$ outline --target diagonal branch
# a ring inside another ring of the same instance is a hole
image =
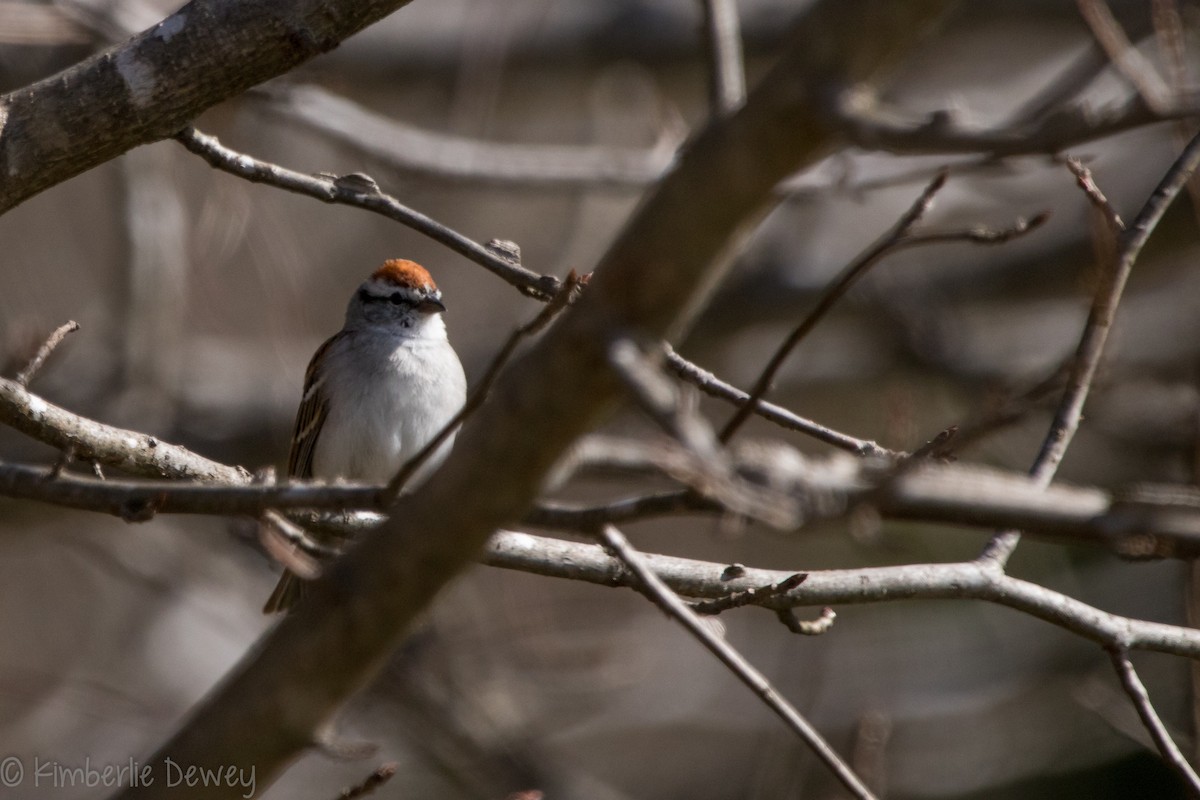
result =
[[[715,656],[803,741],[832,772],[847,790],[856,797],[868,800],[874,795],[817,731],[770,683],[763,674],[754,667],[731,644],[704,625],[696,613],[658,577],[642,555],[632,547],[620,531],[610,525],[598,531],[598,538],[631,572],[635,581],[633,585],[683,627]]]
[[[79,324],[72,320],[62,325],[55,330],[40,347],[28,364],[15,377],[15,383],[21,387],[27,387],[32,379],[41,368],[50,355],[66,336],[73,332],[79,330]]]
[[[373,180],[358,173],[339,177],[311,176],[251,157],[223,146],[215,137],[200,132],[189,125],[173,137],[191,152],[201,157],[213,167],[253,182],[263,183],[288,191],[306,195],[328,203],[347,205],[371,211],[399,222],[429,237],[490,271],[528,295],[543,300],[549,300],[559,291],[559,281],[552,276],[537,274],[475,242],[425,215],[406,206],[390,195],[381,192]]]
[[[975,227],[959,230],[918,232],[913,230],[930,209],[936,195],[943,187],[949,174],[944,170],[938,173],[901,217],[881,236],[849,264],[828,285],[814,307],[780,344],[760,374],[746,400],[721,430],[720,439],[726,442],[730,440],[770,389],[780,368],[797,345],[816,327],[862,276],[887,256],[900,250],[920,245],[953,242],[967,242],[977,244],[1000,244],[1025,234],[1043,224],[1049,217],[1044,212],[1030,219],[1018,219],[1012,226],[1002,229]]]
[[[1111,271],[1097,290],[1068,374],[1065,390],[1030,472],[1031,477],[1041,485],[1049,485],[1079,426],[1086,401],[1100,362],[1125,286],[1142,249],[1169,206],[1200,165],[1200,135],[1196,135],[1188,144],[1147,200],[1129,227],[1121,232]],[[989,542],[980,558],[1004,565],[1020,541],[1019,531],[1001,532]],[[1094,194],[1088,193],[1090,202],[1096,202]]]
[[[179,446],[170,444],[143,433],[114,427],[79,416],[47,401],[11,380],[0,378],[0,422],[63,451],[72,451],[74,457],[117,467],[132,474],[147,477],[162,477],[229,484],[241,484],[250,482],[250,474],[243,469],[215,462]]]
[[[1193,797],[1200,797],[1200,778],[1173,740],[1152,704],[1147,691],[1131,661],[1127,652],[1113,647],[1110,651],[1110,656],[1123,688],[1133,704],[1144,726],[1150,734],[1164,761],[1173,768],[1187,787]]]

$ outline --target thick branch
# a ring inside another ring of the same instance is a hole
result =
[[[264,0],[252,3],[194,0],[157,25],[123,44],[94,56],[54,76],[0,97],[0,212],[7,211],[38,192],[111,159],[136,146],[169,137],[208,108],[337,46],[341,41],[406,4],[406,0],[364,0],[350,3],[333,0]]]
[[[251,477],[245,470],[212,461],[181,447],[167,443],[142,433],[110,426],[76,415],[31,393],[14,381],[0,378],[0,422],[63,451],[71,451],[76,458],[96,461],[142,477],[162,477],[228,484],[248,483]]]

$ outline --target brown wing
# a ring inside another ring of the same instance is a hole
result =
[[[312,469],[316,443],[328,413],[328,404],[321,386],[324,379],[319,368],[328,349],[338,336],[335,335],[324,342],[317,350],[307,368],[301,402],[297,413],[288,463],[288,474],[292,477],[309,478],[313,477]]]

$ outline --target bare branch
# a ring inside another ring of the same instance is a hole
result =
[[[1057,592],[1010,576],[984,563],[966,562],[829,570],[808,570],[806,580],[790,592],[770,598],[764,605],[771,609],[916,600],[980,600],[1019,610],[1104,646],[1133,650],[1144,650],[1200,659],[1200,631],[1187,627],[1144,621],[1109,613]],[[597,545],[541,537],[514,531],[501,531],[493,537],[483,560],[486,564],[551,577],[567,578],[608,587],[630,586],[632,580],[626,567]],[[669,556],[646,554],[648,565],[672,590],[686,597],[715,599],[736,592],[787,580],[795,571],[757,569],[739,565],[730,577],[730,565]]]
[[[711,111],[715,115],[726,114],[740,106],[745,100],[746,90],[739,17],[736,0],[700,0],[704,18],[705,48],[709,69],[709,90]]]
[[[0,96],[0,175],[0,213],[41,191],[135,147],[171,136],[206,109],[332,49],[344,39],[406,4],[405,0],[370,0],[331,4],[322,0],[264,0],[252,4],[226,3],[186,5],[149,30],[39,82]]]
[[[403,224],[427,236],[488,270],[529,296],[543,300],[554,298],[560,287],[560,281],[552,276],[537,274],[497,254],[423,214],[407,207],[390,195],[381,192],[373,180],[358,173],[340,177],[310,176],[243,154],[221,145],[216,138],[187,126],[173,137],[190,151],[200,156],[213,167],[253,182],[263,183],[288,191],[309,196],[327,203],[347,205],[371,211]]]
[[[181,481],[136,481],[101,480],[65,472],[55,476],[55,469],[11,464],[0,461],[0,495],[50,503],[64,507],[92,510],[113,515],[132,522],[146,521],[161,513],[184,513],[217,515],[260,514],[268,509],[317,508],[329,510],[376,509],[381,507],[381,487],[339,484],[326,485],[301,483],[274,485],[239,483],[222,485]]]
[[[1081,421],[1083,408],[1100,363],[1111,327],[1126,284],[1143,247],[1167,209],[1200,165],[1200,134],[1191,140],[1144,204],[1130,227],[1122,232],[1112,269],[1097,291],[1068,375],[1066,387],[1049,430],[1029,473],[1041,486],[1050,484]],[[980,557],[1004,565],[1019,542],[1019,532],[1006,530],[993,538]]]
[[[1176,771],[1193,796],[1200,796],[1200,777],[1186,759],[1166,729],[1151,702],[1147,691],[1130,660],[1127,652],[1117,648],[1110,648],[1110,657],[1120,679],[1123,688],[1133,704],[1144,726],[1150,734],[1164,761]]]
[[[0,422],[61,450],[72,449],[76,458],[117,467],[131,474],[148,477],[161,477],[236,485],[250,482],[250,475],[247,471],[209,460],[180,446],[170,444],[142,433],[110,426],[78,416],[31,393],[14,381],[0,378]]]
[[[770,683],[765,676],[750,664],[735,648],[704,625],[695,612],[662,581],[643,557],[616,528],[610,525],[602,528],[597,535],[601,542],[615,554],[636,579],[634,586],[680,624],[762,700],[826,765],[850,793],[859,798],[874,798],[870,791],[812,726]]]
[[[617,336],[608,349],[609,362],[642,409],[670,436],[680,444],[682,470],[670,473],[702,496],[711,498],[731,513],[761,521],[778,528],[792,528],[798,523],[797,510],[790,498],[763,486],[756,486],[743,481],[735,472],[733,466],[708,422],[678,389],[678,385],[666,377],[655,363],[629,337]]]
[[[804,573],[797,573],[777,583],[761,587],[753,587],[744,591],[734,592],[724,597],[711,600],[693,602],[688,605],[695,613],[703,615],[716,615],[728,610],[749,605],[758,605],[771,598],[789,592],[804,581],[808,576]]]
[[[816,326],[863,275],[888,255],[904,248],[934,243],[965,242],[980,244],[994,244],[1006,242],[1039,227],[1049,217],[1044,212],[1029,220],[1019,220],[1010,228],[994,229],[981,226],[962,230],[946,231],[914,232],[914,228],[930,208],[936,195],[946,183],[948,172],[940,171],[895,224],[841,271],[826,288],[812,310],[791,332],[776,350],[754,384],[747,399],[721,430],[719,438],[727,443],[748,418],[757,404],[770,389],[779,370],[792,351]]]
[[[827,286],[813,309],[778,347],[758,377],[747,399],[721,430],[720,441],[729,441],[771,387],[778,371],[795,346],[817,325],[857,280],[894,248],[897,242],[902,239],[929,209],[935,196],[945,184],[948,174],[945,170],[938,173],[896,223],[853,261]]]
[[[443,131],[425,130],[373,112],[350,99],[313,85],[264,90],[270,99],[266,109],[323,134],[348,147],[379,160],[396,170],[444,179],[540,188],[639,189],[656,181],[672,165],[680,140],[669,132],[651,149],[635,150],[597,146],[501,144],[456,136]]]
[[[1081,103],[1064,107],[1032,122],[1019,121],[1009,126],[971,127],[949,110],[918,117],[882,106],[875,94],[858,87],[853,91],[844,91],[835,119],[847,138],[860,147],[900,154],[935,154],[943,157],[954,154],[987,154],[994,158],[1018,155],[1058,153],[1067,148],[1156,122],[1200,116],[1200,99],[1193,96],[1183,98],[1165,114],[1152,112],[1137,94],[1126,102],[1095,109]]]
[[[1173,104],[1170,90],[1155,69],[1130,42],[1104,0],[1077,0],[1077,5],[1082,16],[1096,40],[1117,70],[1136,90],[1148,107],[1158,114],[1165,114]]]
[[[786,429],[798,431],[825,443],[859,456],[883,458],[893,458],[901,455],[879,445],[874,441],[859,439],[837,431],[795,414],[787,409],[760,399],[754,406],[754,413]],[[666,365],[676,375],[694,385],[709,395],[742,406],[749,406],[750,395],[680,356],[667,345],[666,352]]]
[[[1115,237],[1125,230],[1125,224],[1117,211],[1094,180],[1091,171],[1078,158],[1068,157],[1063,161],[1075,177],[1077,184],[1092,205],[1105,221],[1108,228]]]
[[[15,376],[15,383],[22,388],[27,387],[34,376],[41,368],[49,356],[65,337],[71,333],[79,330],[79,324],[73,320],[64,324],[55,330],[41,346],[26,367]]]

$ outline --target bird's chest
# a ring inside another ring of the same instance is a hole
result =
[[[328,376],[341,390],[329,396],[329,411],[314,458],[314,474],[367,481],[386,481],[430,440],[458,409],[449,395],[435,347],[405,343],[360,353],[361,357],[355,369]]]

